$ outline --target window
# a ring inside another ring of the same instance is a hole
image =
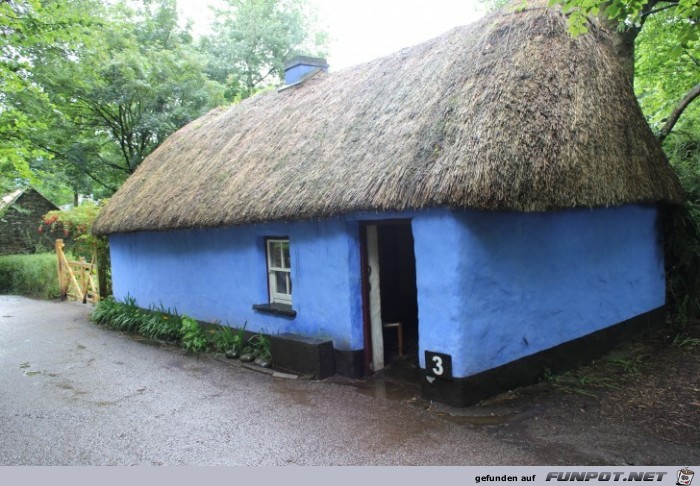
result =
[[[277,304],[292,305],[292,292],[289,239],[266,239],[267,261],[269,284],[269,296],[271,304]]]

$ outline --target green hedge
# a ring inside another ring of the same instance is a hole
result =
[[[29,255],[14,255],[0,256],[0,294],[23,295],[48,299],[59,297],[59,289],[57,275],[57,265],[56,256],[52,253]]]

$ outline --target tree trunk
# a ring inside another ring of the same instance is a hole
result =
[[[105,236],[105,242],[98,242],[97,247],[98,284],[99,287],[100,299],[106,298],[112,295],[111,267],[109,247],[108,245],[108,241]]]

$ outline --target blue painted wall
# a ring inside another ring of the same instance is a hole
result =
[[[565,211],[554,213],[491,213],[475,211],[444,213],[414,219],[413,227],[415,243],[420,331],[420,361],[424,367],[424,349],[453,355],[453,374],[459,377],[469,376],[607,327],[663,305],[665,300],[663,256],[657,222],[657,210],[653,207],[626,206],[617,208]]]
[[[454,377],[468,376],[602,329],[663,305],[665,296],[664,271],[656,208],[649,206],[627,206],[617,208],[563,211],[554,213],[508,213],[436,210],[400,214],[361,214],[320,222],[257,225],[222,229],[122,234],[110,236],[115,297],[121,299],[130,293],[142,307],[160,303],[204,321],[216,320],[238,326],[247,321],[249,330],[276,333],[288,332],[333,339],[336,349],[355,350],[363,348],[358,221],[411,216],[415,245],[419,319],[419,356],[422,367],[425,349],[452,355]],[[264,237],[289,236],[291,246],[294,319],[253,312],[251,305],[268,302]]]
[[[120,300],[131,294],[142,308],[162,304],[203,321],[227,323],[237,328],[247,321],[247,329],[274,334],[286,332],[333,339],[336,349],[346,350],[361,349],[363,345],[360,297],[358,223],[331,220],[317,223],[271,224],[220,229],[118,234],[110,236],[114,296]],[[264,238],[287,235],[290,239],[293,292],[293,308],[298,312],[294,319],[266,314],[252,310],[252,304],[268,303],[268,294]]]

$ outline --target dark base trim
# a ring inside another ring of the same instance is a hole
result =
[[[310,338],[289,333],[270,336],[272,360],[274,366],[286,370],[304,374],[321,379],[334,375],[336,371],[335,365],[333,341]]]
[[[421,390],[423,398],[440,402],[457,407],[461,407],[473,404],[495,394],[539,381],[547,368],[554,373],[565,371],[585,364],[609,351],[618,344],[651,327],[656,327],[665,323],[666,312],[663,306],[615,325],[506,364],[465,378],[456,378],[451,381],[437,379],[431,384],[426,379],[425,370],[421,368]]]
[[[354,378],[360,378],[364,376],[364,366],[363,361],[364,351],[363,349],[350,351],[344,351],[335,349],[335,363],[336,373],[339,375]]]

